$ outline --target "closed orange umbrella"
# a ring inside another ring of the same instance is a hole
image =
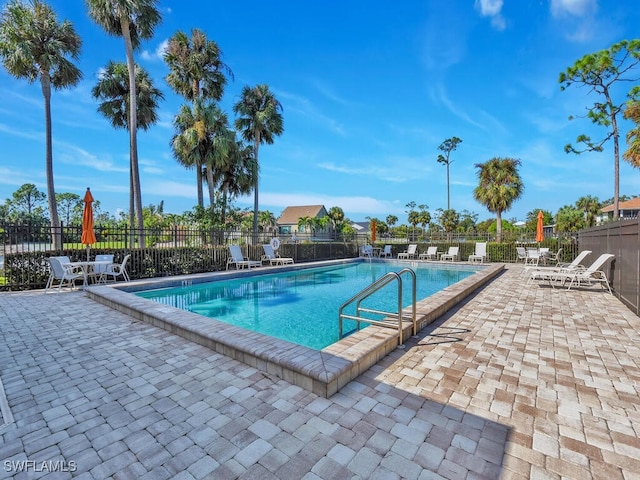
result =
[[[375,220],[372,220],[370,225],[371,233],[371,240],[373,244],[376,240],[376,229],[377,225]]]
[[[83,213],[81,242],[83,245],[87,245],[87,262],[89,259],[89,251],[90,245],[96,243],[96,239],[94,231],[94,224],[92,202],[93,204],[94,199],[88,187],[83,200],[85,203]]]
[[[544,240],[543,225],[543,220],[544,216],[542,211],[539,211],[537,218],[536,238],[536,242],[541,242]]]

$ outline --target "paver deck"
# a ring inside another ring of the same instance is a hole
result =
[[[614,297],[596,288],[566,290],[526,284],[520,266],[509,266],[504,273],[461,305],[327,399],[90,300],[81,292],[50,294],[32,292],[0,294],[0,376],[7,399],[0,429],[0,478],[178,478],[341,479],[345,478],[554,479],[640,479],[640,319]]]

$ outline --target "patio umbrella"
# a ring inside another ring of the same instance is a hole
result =
[[[376,227],[377,225],[375,220],[372,220],[370,225],[371,233],[371,240],[373,244],[376,240]]]
[[[535,239],[538,243],[543,241],[544,239],[543,226],[543,212],[539,211],[537,218],[536,238]]]
[[[96,243],[96,239],[94,231],[94,224],[92,204],[94,200],[90,191],[89,187],[88,187],[83,200],[85,204],[83,212],[82,229],[81,243],[87,246],[87,261],[89,261],[90,244]]]

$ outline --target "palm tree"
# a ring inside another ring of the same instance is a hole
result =
[[[496,226],[496,232],[497,242],[501,242],[502,238],[502,212],[508,211],[515,200],[516,200],[522,195],[524,188],[522,180],[518,172],[518,168],[521,163],[518,159],[496,157],[491,159],[483,164],[476,164],[475,167],[479,169],[478,175],[479,179],[479,183],[473,192],[474,198],[491,212],[496,214],[497,223]]]
[[[343,208],[336,206],[330,208],[327,215],[331,220],[336,237],[337,237],[337,233],[342,225],[345,217],[344,213]]]
[[[635,127],[631,129],[627,132],[626,139],[629,148],[623,153],[623,158],[636,167],[640,167],[640,101],[633,99],[627,102],[627,107],[623,114],[625,119],[631,120],[635,123]]]
[[[127,64],[109,61],[104,71],[99,74],[98,83],[92,88],[92,96],[101,102],[98,107],[98,111],[109,120],[114,128],[129,129],[128,119],[130,114],[129,102],[130,102],[129,74]],[[136,105],[137,111],[137,127],[146,130],[158,121],[157,110],[159,100],[164,98],[161,91],[155,88],[149,75],[143,67],[135,65],[135,81],[137,97]],[[135,226],[134,217],[135,208],[133,195],[130,194],[129,219],[131,236],[130,240],[131,248],[133,248],[133,234]],[[134,179],[130,168],[130,193],[134,191]]]
[[[276,219],[273,213],[267,210],[268,211],[259,211],[259,223],[263,230],[264,231],[268,232],[275,228],[277,225]]]
[[[47,5],[37,0],[28,5],[18,0],[14,0],[5,7],[0,20],[0,56],[8,73],[17,78],[26,78],[28,82],[32,83],[39,79],[44,100],[45,114],[46,172],[48,203],[53,246],[56,251],[62,248],[62,238],[55,194],[53,168],[51,110],[51,88],[60,89],[76,85],[82,77],[82,73],[67,57],[78,60],[82,43],[73,26],[69,21],[58,22],[54,11]]]
[[[195,100],[192,108],[184,104],[174,119],[174,125],[176,132],[172,139],[171,144],[174,156],[181,163],[187,167],[204,168],[209,188],[210,205],[213,206],[215,202],[215,169],[217,164],[223,163],[233,147],[234,141],[233,134],[229,132],[227,117],[218,107],[215,103],[207,102],[200,98]]]
[[[219,101],[222,97],[227,80],[225,72],[233,79],[233,74],[227,65],[221,61],[221,52],[216,42],[207,40],[206,35],[200,29],[191,29],[191,40],[183,31],[178,31],[169,40],[164,59],[169,66],[170,72],[166,77],[166,81],[175,91],[186,99],[192,102],[199,98]],[[200,207],[204,207],[202,169],[196,164],[197,201]]]
[[[242,89],[241,98],[233,107],[234,113],[239,116],[235,121],[235,126],[241,133],[245,141],[253,143],[256,168],[254,179],[254,198],[253,229],[254,243],[257,238],[258,215],[259,147],[262,143],[272,144],[275,136],[283,134],[283,119],[281,113],[282,107],[280,103],[270,91],[267,85],[261,84],[253,88],[246,86]]]
[[[142,197],[138,162],[137,133],[138,122],[137,117],[137,99],[135,73],[135,65],[133,51],[140,46],[141,40],[152,38],[155,26],[161,22],[161,17],[157,7],[157,0],[86,0],[89,10],[89,16],[110,35],[123,37],[124,41],[129,81],[129,122],[130,146],[131,194],[134,199],[135,211],[139,232],[139,247],[144,246]]]
[[[226,156],[222,156],[217,163],[214,172],[214,179],[219,185],[222,191],[223,197],[221,217],[222,221],[225,222],[227,205],[229,200],[236,196],[250,193],[253,183],[253,173],[256,171],[252,147],[247,145],[240,141],[236,141],[228,152]],[[229,135],[234,135],[231,131]]]
[[[584,217],[585,225],[587,228],[595,225],[596,221],[596,217],[600,209],[600,203],[597,197],[593,197],[589,195],[578,198],[576,202],[576,207],[584,212]]]

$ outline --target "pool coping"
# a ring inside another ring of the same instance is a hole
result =
[[[327,398],[399,346],[397,330],[372,325],[361,331],[356,332],[321,350],[316,350],[238,327],[193,313],[155,302],[132,294],[135,291],[148,288],[160,288],[181,285],[183,281],[195,284],[212,280],[229,279],[258,273],[250,269],[156,278],[116,284],[89,286],[85,291],[88,297],[115,310],[125,313],[135,319],[158,327],[306,389]],[[418,300],[416,307],[418,332],[424,328],[504,270],[504,264],[486,264],[476,273],[424,299]],[[265,266],[258,269],[266,274],[315,267],[349,263],[362,260],[346,259],[281,266]],[[405,322],[403,337],[407,338],[412,334],[410,322]],[[446,263],[447,267],[467,265]],[[404,262],[409,266],[420,262]]]

